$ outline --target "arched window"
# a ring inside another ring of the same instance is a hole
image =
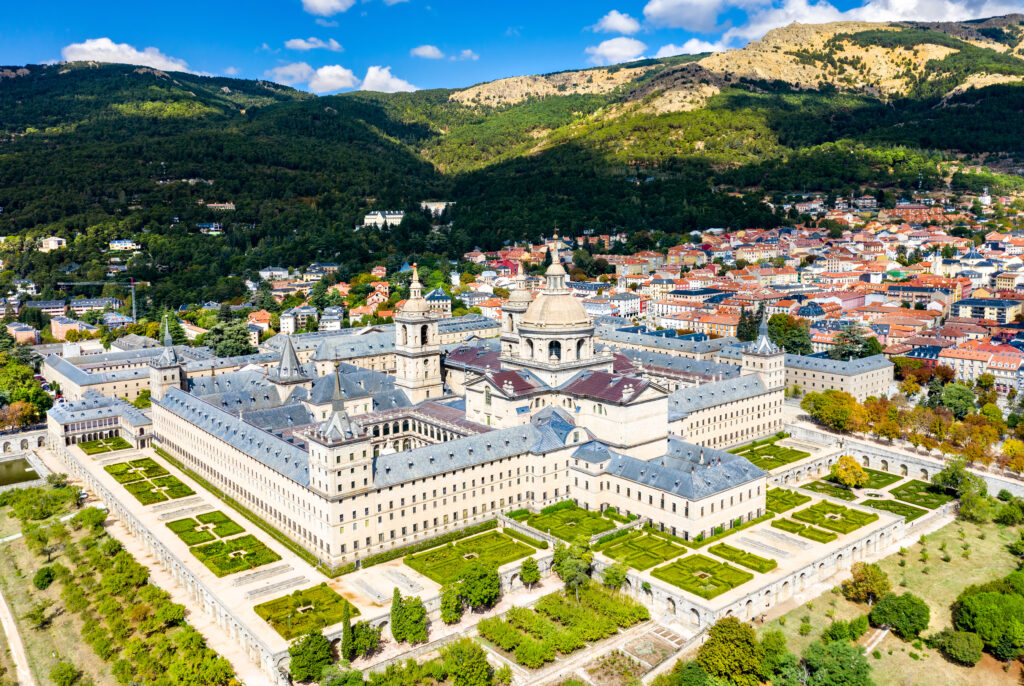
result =
[[[421,328],[421,337],[420,344],[425,345],[429,342],[428,338],[428,325],[424,324]]]
[[[548,347],[549,359],[560,361],[561,359],[561,343],[558,341],[551,341]]]
[[[534,345],[532,340],[528,339],[527,340],[528,358],[533,359],[534,357]]]
[[[580,339],[577,343],[576,350],[576,359],[579,360],[583,359],[584,339]]]
[[[408,345],[408,330],[406,326],[402,326],[401,329],[402,335],[401,339],[402,345]]]

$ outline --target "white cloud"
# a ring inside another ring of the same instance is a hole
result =
[[[433,45],[426,44],[415,47],[410,51],[410,55],[416,57],[427,59],[443,59],[445,55],[440,49]]]
[[[298,62],[279,66],[269,70],[265,73],[268,78],[277,83],[290,86],[307,82],[315,74],[315,70],[308,64],[304,62]]]
[[[391,6],[405,2],[409,1],[407,0],[384,0],[384,4],[390,6]]]
[[[239,69],[233,66],[228,66],[224,71],[225,74],[231,76],[237,75],[239,73]]]
[[[640,30],[640,23],[628,14],[621,13],[616,10],[612,10],[599,20],[592,28],[595,32],[618,33],[630,35],[634,34]]]
[[[643,42],[632,38],[624,37],[618,37],[601,42],[598,46],[589,46],[584,50],[589,56],[588,61],[598,65],[605,64],[612,64],[634,60],[643,54],[647,47]]]
[[[188,67],[187,61],[163,54],[156,47],[146,47],[142,51],[127,43],[114,43],[110,38],[105,37],[85,40],[84,42],[69,44],[61,50],[64,61],[93,61],[109,63],[117,63],[146,66],[162,70],[196,73]]]
[[[695,38],[690,38],[681,45],[669,44],[662,46],[655,55],[656,58],[670,57],[679,55],[721,51],[725,48],[719,43],[714,43]]]
[[[323,27],[332,28],[339,26],[339,22],[335,20],[330,20],[323,18],[316,18],[315,23]]]
[[[742,6],[752,4],[751,0],[649,0],[643,10],[645,19],[654,26],[686,29],[698,33],[708,33],[714,31],[718,24],[718,16],[729,6]]]
[[[347,88],[353,88],[359,84],[359,80],[352,71],[339,65],[328,65],[317,69],[315,73],[309,80],[308,84],[309,90],[315,93],[322,93],[331,92]]]
[[[360,90],[383,92],[387,93],[403,91],[414,91],[418,89],[408,82],[391,74],[390,67],[370,66],[367,71]]]
[[[289,40],[284,43],[285,47],[292,50],[307,51],[317,49],[324,49],[336,52],[343,51],[342,45],[332,38],[326,41],[315,37],[311,37],[307,39],[298,38]]]
[[[807,23],[853,20],[878,22],[907,20],[926,21],[954,21],[999,15],[1020,11],[1020,0],[868,0],[861,5],[842,12],[827,0],[648,0],[643,10],[644,17],[651,26],[683,29],[695,33],[709,34],[718,32],[725,28],[720,21],[725,13],[738,10],[742,18],[722,33],[722,39],[716,46],[719,50],[727,46],[738,47],[751,40],[760,39],[768,31],[794,22]]]
[[[468,49],[464,49],[459,53],[458,58],[460,60],[470,60],[475,61],[479,59],[479,55],[472,50]]]
[[[328,17],[338,13],[345,12],[355,4],[355,0],[302,0],[302,4],[305,11],[310,14],[318,15],[324,17]]]

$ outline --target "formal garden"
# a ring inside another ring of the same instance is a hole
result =
[[[143,504],[147,505],[194,495],[196,492],[150,458],[149,457],[105,466],[104,470],[108,473]]]
[[[221,577],[234,573],[247,570],[278,561],[282,558],[253,535],[249,534],[237,538],[220,540],[190,548],[190,552],[217,576]]]
[[[418,553],[406,556],[403,561],[406,565],[442,585],[455,582],[462,578],[465,569],[478,562],[490,567],[496,568],[513,561],[529,556],[535,552],[534,548],[496,531],[492,531],[475,537],[464,539]]]
[[[872,508],[885,511],[905,517],[907,522],[912,521],[926,514],[927,510],[913,506],[901,501],[869,497],[860,504],[866,505]]]
[[[803,505],[811,501],[811,497],[792,490],[781,488],[773,488],[766,491],[766,509],[773,512],[782,513]]]
[[[824,480],[819,480],[802,485],[800,488],[824,495],[852,502],[858,498],[851,490],[830,481]]]
[[[835,532],[822,530],[784,518],[772,520],[771,526],[780,530],[800,536],[819,543],[827,543],[835,540],[839,537]]]
[[[769,471],[811,456],[810,453],[792,448],[776,445],[780,441],[790,436],[787,434],[781,433],[769,438],[755,441],[729,451],[742,456],[761,469]]]
[[[798,521],[816,526],[843,534],[848,534],[878,519],[878,515],[848,508],[825,501],[821,501],[805,509],[792,513],[792,518]]]
[[[915,480],[911,480],[891,490],[891,494],[898,499],[929,510],[937,509],[952,500],[953,496],[926,482]]]
[[[650,573],[655,577],[705,599],[711,599],[755,578],[752,573],[733,567],[726,563],[720,563],[698,553],[677,560],[665,566],[656,568]]]
[[[218,538],[227,538],[244,532],[244,528],[219,511],[199,515],[195,518],[188,518],[176,520],[166,524],[188,547],[216,540]]]
[[[760,573],[766,573],[774,569],[778,566],[776,560],[764,558],[726,544],[721,543],[709,547],[707,552]]]
[[[477,626],[480,636],[522,666],[535,670],[556,659],[557,655],[568,655],[648,619],[650,613],[642,604],[590,581],[578,589],[578,599],[572,591],[558,591],[543,597],[531,608],[512,608],[503,616],[484,619]]]
[[[532,528],[549,534],[565,541],[571,542],[582,536],[588,539],[593,536],[616,528],[616,522],[605,516],[601,512],[588,510],[581,508],[571,501],[566,501],[543,509],[539,513],[530,513],[525,518],[526,523]]]
[[[649,532],[645,530],[633,530],[622,536],[618,536],[602,544],[600,540],[594,548],[609,557],[630,567],[643,571],[676,557],[686,552],[686,548]]]
[[[288,640],[334,625],[342,621],[344,608],[348,604],[350,616],[354,618],[360,614],[359,610],[326,584],[326,582],[312,588],[295,591],[288,595],[254,606],[255,613],[263,619],[283,637]]]
[[[131,448],[133,446],[121,436],[116,437],[101,439],[79,443],[79,447],[89,456]]]

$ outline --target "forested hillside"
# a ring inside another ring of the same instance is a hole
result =
[[[195,76],[120,65],[72,64],[0,68],[0,234],[9,237],[0,250],[0,287],[26,276],[42,284],[75,279],[103,280],[109,266],[108,240],[133,237],[144,249],[128,263],[128,276],[154,283],[142,293],[152,307],[243,295],[242,278],[265,265],[297,266],[316,260],[338,261],[347,274],[382,260],[393,267],[424,252],[455,257],[474,246],[493,248],[508,240],[537,237],[557,226],[566,231],[623,229],[638,236],[636,245],[676,242],[688,230],[717,226],[773,226],[791,221],[760,202],[767,195],[796,191],[855,192],[885,188],[1024,189],[1018,170],[1024,167],[1024,16],[950,24],[838,24],[786,27],[741,50],[493,82],[458,91],[445,89],[393,94],[353,93],[319,98],[267,82]],[[367,210],[410,209],[406,223],[389,231],[354,230]],[[416,209],[424,198],[457,202],[437,229]],[[22,248],[48,234],[66,237],[69,249],[45,254]],[[206,223],[221,223],[222,236],[200,233]],[[206,204],[234,202],[234,211],[209,208]]]

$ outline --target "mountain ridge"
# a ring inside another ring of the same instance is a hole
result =
[[[761,202],[766,196],[798,190],[841,193],[932,188],[1022,190],[1024,163],[1024,15],[932,26],[916,24],[839,24],[784,27],[739,50],[501,80],[469,87],[389,94],[361,92],[319,97],[265,81],[201,76],[122,65],[70,64],[0,68],[0,235],[19,237],[0,246],[0,288],[22,276],[47,284],[73,275],[101,281],[106,273],[105,240],[135,237],[145,250],[126,264],[128,275],[154,284],[146,296],[156,303],[176,304],[182,297],[221,300],[244,293],[241,277],[269,263],[296,266],[317,260],[338,261],[350,273],[379,258],[394,268],[410,257],[431,254],[455,259],[468,249],[538,236],[554,227],[669,236],[706,227],[776,226],[791,221]],[[405,209],[407,224],[382,232],[355,230],[367,210]],[[418,202],[431,197],[457,202],[438,228],[418,212]],[[69,250],[43,254],[20,247],[47,234],[69,238]],[[221,236],[202,235],[198,226],[223,223]],[[231,202],[237,210],[221,214],[206,205]]]

